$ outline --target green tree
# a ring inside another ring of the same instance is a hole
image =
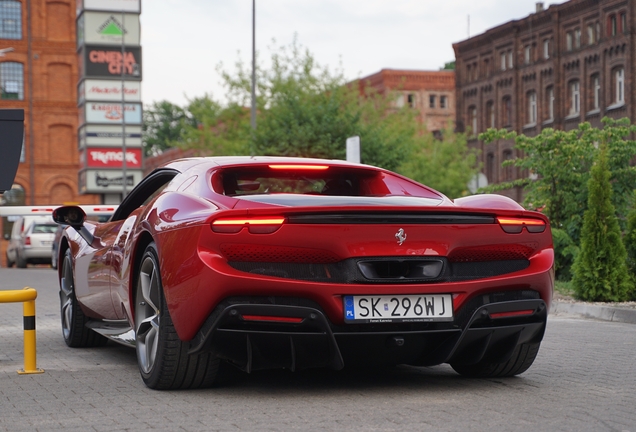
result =
[[[188,126],[194,126],[193,120],[183,108],[164,100],[145,107],[143,115],[143,146],[146,155],[154,155],[159,154],[168,148],[173,147],[183,142],[183,135]]]
[[[632,277],[632,280],[636,282],[636,205],[633,205],[627,216],[627,228],[623,239],[628,257],[627,263],[629,271]],[[636,195],[636,191],[634,191],[634,195]],[[633,202],[636,203],[636,198]]]
[[[437,139],[430,133],[424,133],[417,136],[412,153],[401,166],[398,171],[402,174],[439,191],[452,198],[460,197],[468,194],[467,185],[471,179],[479,170],[476,151],[468,147],[466,135],[461,133],[454,133],[450,125],[443,131],[441,140]]]
[[[584,215],[581,236],[581,250],[574,261],[572,285],[578,298],[589,301],[626,301],[631,297],[634,286],[628,273],[626,261],[627,255],[621,236],[621,232],[611,199],[612,191],[608,161],[608,149],[606,143],[602,142],[588,182],[588,208]]]
[[[550,218],[555,242],[557,277],[561,279],[569,278],[571,264],[578,251],[582,222],[582,215],[587,207],[588,181],[590,177],[590,169],[599,151],[599,143],[606,143],[612,193],[612,202],[619,217],[619,224],[623,230],[626,224],[625,217],[631,204],[632,190],[636,180],[636,169],[630,163],[636,151],[636,141],[625,139],[636,132],[636,126],[631,125],[628,119],[615,120],[605,117],[603,129],[592,128],[589,123],[581,123],[577,129],[569,131],[555,130],[548,128],[535,137],[529,137],[504,130],[491,129],[479,136],[487,143],[501,139],[514,140],[516,149],[521,150],[522,157],[503,163],[516,166],[533,175],[510,182],[489,186],[486,190],[492,192],[517,187],[524,187],[526,194],[524,205],[530,209],[540,210]]]
[[[361,140],[361,162],[395,170],[410,152],[416,128],[413,109],[394,109],[391,96],[378,93],[358,82],[347,84],[341,71],[333,72],[317,63],[311,53],[294,41],[289,47],[272,48],[271,68],[266,70],[257,67],[258,96],[257,101],[258,113],[256,130],[251,134],[249,146],[251,154],[331,158],[344,159],[346,138],[358,135]],[[231,106],[241,107],[249,105],[251,88],[251,69],[239,61],[232,72],[219,68],[228,92],[227,97]]]

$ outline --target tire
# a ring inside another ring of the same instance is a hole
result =
[[[220,360],[209,353],[194,355],[188,354],[188,345],[179,339],[170,316],[164,294],[161,279],[157,249],[153,242],[146,247],[142,257],[137,280],[134,315],[135,319],[136,348],[139,369],[143,381],[149,388],[161,390],[210,387],[214,382],[218,372]]]
[[[507,377],[518,375],[526,371],[533,363],[539,351],[540,343],[529,343],[523,344],[516,347],[511,357],[507,362],[501,363],[481,362],[471,365],[451,364],[452,368],[461,375],[469,377],[482,378]]]
[[[14,262],[11,261],[8,255],[8,252],[6,255],[7,268],[9,268],[13,267],[14,263]]]
[[[16,267],[19,268],[26,268],[27,266],[27,260],[20,255],[20,253],[16,253]]]
[[[62,270],[60,280],[60,291],[59,293],[60,299],[62,332],[66,345],[73,348],[88,347],[104,346],[108,341],[105,337],[93,331],[86,327],[88,320],[81,309],[75,295],[75,289],[73,273],[71,252],[70,249],[66,251],[62,264]]]

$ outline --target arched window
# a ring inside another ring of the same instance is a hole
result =
[[[502,100],[502,117],[503,127],[508,127],[512,125],[512,104],[510,96],[505,96]]]
[[[4,62],[0,64],[0,77],[1,99],[7,99],[24,100],[24,87],[23,66],[21,63],[13,62]]]
[[[536,124],[537,120],[537,97],[535,91],[529,91],[527,94],[527,124]]]
[[[580,112],[580,84],[578,80],[574,80],[569,83],[570,102],[569,113],[570,116],[578,115]]]
[[[625,76],[623,66],[618,68],[614,69],[613,74],[614,88],[615,92],[614,101],[615,104],[623,104],[625,101]]]
[[[590,106],[592,110],[596,110],[600,109],[600,88],[601,90],[600,82],[600,78],[599,74],[595,74],[591,76],[590,87]]]
[[[546,88],[545,111],[547,115],[546,121],[550,121],[554,120],[554,104],[555,100],[554,89],[553,85]]]
[[[469,125],[470,129],[470,135],[474,136],[478,134],[477,125],[477,108],[473,105],[468,108],[468,119],[467,124]]]
[[[21,6],[21,2],[10,0],[0,0],[0,39],[11,39],[18,40],[22,39],[22,29]]]

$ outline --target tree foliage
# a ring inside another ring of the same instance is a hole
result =
[[[464,196],[468,194],[467,185],[471,179],[479,170],[476,151],[468,147],[466,134],[454,133],[449,125],[443,132],[441,140],[435,138],[432,134],[424,133],[417,136],[413,152],[400,167],[399,172],[406,176],[431,187],[453,198]]]
[[[603,129],[594,128],[588,123],[581,123],[577,129],[569,131],[555,130],[548,128],[535,137],[529,137],[504,130],[489,130],[479,136],[486,142],[492,142],[499,139],[514,139],[516,148],[520,150],[523,157],[504,162],[518,167],[534,175],[525,178],[490,186],[486,190],[492,192],[518,186],[524,187],[526,194],[524,205],[530,209],[540,210],[550,218],[555,242],[557,277],[564,279],[570,278],[569,268],[578,251],[582,224],[582,216],[587,208],[588,198],[588,183],[592,165],[599,152],[599,144],[603,142],[607,149],[607,159],[610,176],[610,186],[613,192],[611,200],[619,219],[619,225],[623,230],[626,225],[625,217],[631,205],[633,187],[636,182],[636,168],[629,163],[636,152],[636,141],[628,139],[636,130],[636,126],[631,125],[628,119],[614,120],[605,117]]]
[[[630,299],[634,286],[628,273],[626,261],[627,255],[621,236],[621,232],[615,210],[611,200],[612,191],[608,161],[608,153],[606,143],[601,141],[599,152],[592,170],[588,185],[589,194],[588,207],[584,215],[581,236],[581,250],[574,262],[572,283],[577,297],[589,301],[625,301]]]
[[[145,107],[143,114],[143,146],[146,155],[150,156],[159,154],[168,148],[173,147],[183,142],[183,135],[188,126],[195,126],[195,122],[186,110],[166,100],[157,102]]]

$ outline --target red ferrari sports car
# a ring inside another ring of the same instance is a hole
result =
[[[268,368],[296,369],[361,365],[404,364],[426,366],[449,363],[460,375],[494,377],[518,375],[528,369],[536,357],[544,332],[553,289],[553,246],[548,220],[543,214],[527,211],[510,199],[496,195],[479,195],[451,200],[437,191],[381,168],[331,160],[271,157],[214,157],[176,160],[154,171],[129,193],[107,223],[88,222],[81,207],[62,206],[54,211],[55,222],[67,225],[59,246],[59,272],[62,328],[65,341],[71,347],[101,346],[109,339],[136,347],[139,369],[146,386],[157,389],[209,387],[220,373],[219,365],[222,360],[248,372]]]

